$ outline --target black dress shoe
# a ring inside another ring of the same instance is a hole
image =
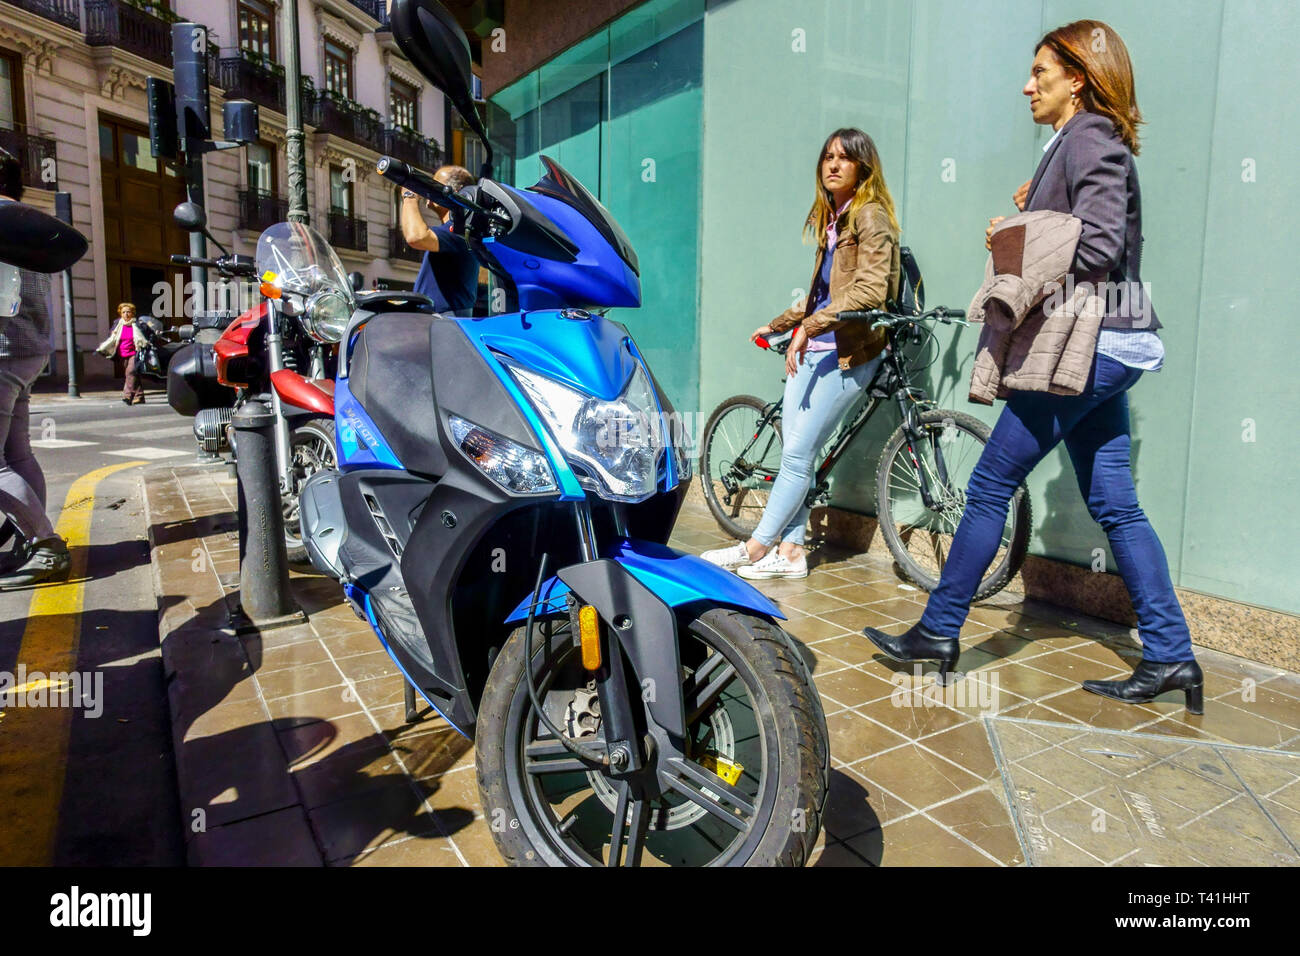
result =
[[[1186,709],[1192,714],[1203,714],[1203,674],[1196,661],[1165,663],[1142,660],[1128,679],[1120,681],[1085,681],[1082,686],[1087,691],[1126,703],[1146,703],[1169,690],[1184,690]]]
[[[864,628],[862,632],[872,643],[889,657],[899,662],[937,661],[940,665],[938,680],[945,683],[948,673],[954,669],[960,652],[957,637],[944,637],[933,634],[921,626],[919,622],[901,635],[891,635],[871,627]]]

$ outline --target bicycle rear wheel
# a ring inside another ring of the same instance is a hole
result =
[[[768,403],[753,395],[739,395],[727,399],[717,407],[705,425],[700,444],[700,480],[706,503],[719,524],[727,533],[740,540],[747,540],[756,528],[767,504],[772,484],[779,469],[782,453],[780,418],[774,418],[760,429]]]
[[[877,474],[877,512],[882,535],[904,577],[927,593],[936,587],[950,551],[952,539],[964,513],[970,476],[991,434],[987,426],[971,415],[939,408],[921,414],[919,421],[925,437],[913,446],[901,425],[891,436],[883,450]],[[1031,526],[1031,511],[1027,489],[1022,484],[1011,499],[999,547],[976,592],[975,600],[986,598],[1004,588],[1019,570],[1025,558]],[[927,506],[922,497],[918,467],[924,469],[934,505]]]

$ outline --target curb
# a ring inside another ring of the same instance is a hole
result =
[[[220,465],[160,463],[144,469],[141,478],[151,569],[158,610],[158,628],[187,861],[190,866],[323,866],[324,860],[244,647],[227,620],[225,584],[208,547],[208,540],[235,527],[230,513],[194,516],[181,489],[182,474],[204,471],[225,475]],[[168,493],[179,497],[183,510],[166,500]],[[175,538],[165,532],[176,527]]]

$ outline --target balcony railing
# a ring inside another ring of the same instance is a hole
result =
[[[80,5],[78,0],[9,0],[17,6],[32,13],[75,30],[80,30]]]
[[[277,196],[269,192],[257,189],[237,190],[238,210],[238,228],[260,232],[277,223],[287,221],[289,204],[287,198]]]
[[[22,182],[25,187],[52,190],[57,189],[57,180],[53,178],[47,180],[43,178],[48,170],[51,178],[55,173],[56,142],[54,138],[33,133],[22,127],[10,128],[0,128],[0,145],[18,160],[22,171]]]
[[[398,227],[389,227],[388,258],[420,262],[423,256],[422,251],[411,248],[406,242],[402,230]]]
[[[328,215],[328,238],[331,245],[361,251],[368,251],[368,224],[366,220],[354,218],[347,211],[332,206]]]
[[[86,43],[91,46],[115,46],[167,67],[172,67],[172,42],[171,25],[183,19],[164,7],[139,5],[123,0],[84,0]],[[219,86],[219,48],[215,42],[216,34],[209,30],[208,37],[207,61],[209,82]]]
[[[350,3],[381,23],[380,29],[387,29],[388,17],[386,0],[349,0]]]
[[[283,114],[286,108],[286,85],[283,71],[249,56],[242,50],[240,56],[222,58],[219,62],[219,76],[218,85],[225,90],[226,99],[247,99]]]
[[[381,150],[384,154],[403,161],[427,172],[432,173],[442,162],[442,152],[437,142],[422,136],[417,132],[400,128],[388,128],[381,131]]]
[[[378,112],[335,94],[318,91],[310,103],[304,102],[303,106],[307,121],[319,131],[336,135],[379,152],[382,151],[382,126]]]

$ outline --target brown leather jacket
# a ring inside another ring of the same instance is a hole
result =
[[[831,268],[830,299],[827,307],[810,315],[808,298],[787,310],[768,324],[778,334],[801,324],[809,339],[830,331],[834,331],[840,370],[849,369],[873,358],[882,351],[887,341],[884,329],[872,331],[868,323],[861,321],[839,322],[834,315],[841,311],[884,308],[887,301],[897,294],[900,274],[899,236],[883,207],[877,203],[868,203],[860,210],[852,223],[842,219]],[[810,287],[814,284],[822,264],[823,248],[819,252]]]

